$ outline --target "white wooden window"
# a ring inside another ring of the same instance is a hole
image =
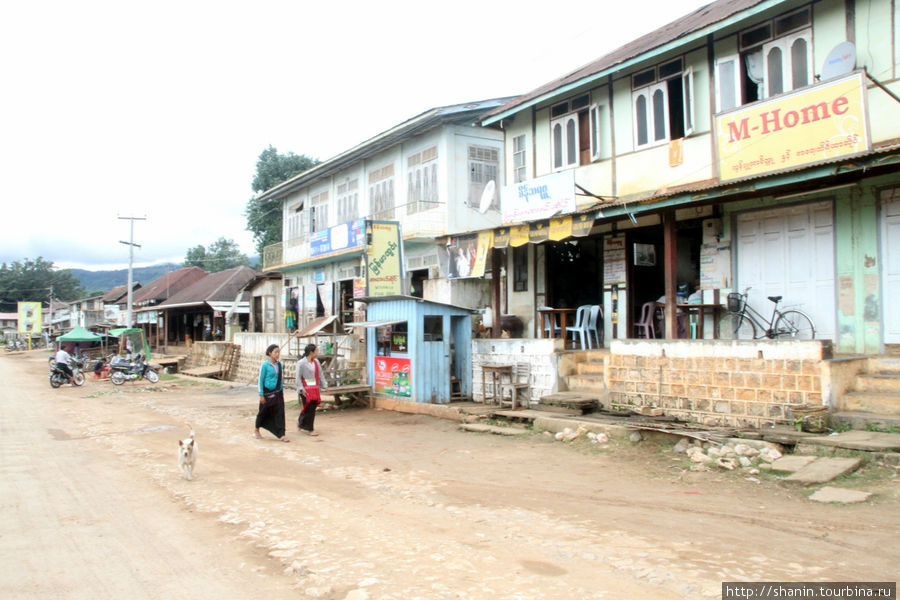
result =
[[[634,102],[635,138],[636,146],[640,148],[665,142],[669,137],[668,112],[668,95],[665,83],[648,86],[633,93]]]
[[[358,179],[348,179],[341,183],[337,187],[337,206],[338,216],[337,223],[344,223],[356,220],[359,216],[358,199]]]
[[[329,225],[328,220],[328,208],[329,192],[326,190],[310,197],[310,201],[309,232],[311,233],[327,229]]]
[[[758,24],[737,34],[741,54],[724,56],[716,60],[716,108],[718,112],[726,111],[741,105],[786,93],[813,83],[814,71],[811,20],[811,12],[809,6]],[[751,82],[744,86],[744,81]]]
[[[812,69],[812,55],[811,30],[805,30],[764,44],[762,48],[763,56],[763,69],[765,97],[769,98],[810,84],[813,76]]]
[[[372,216],[378,218],[394,218],[394,168],[392,163],[369,173],[369,197]]]
[[[553,158],[553,169],[558,170],[570,168],[578,165],[578,113],[573,113],[551,121],[551,127]]]
[[[495,190],[493,199],[489,206],[489,210],[499,210],[498,190],[500,185],[498,178],[499,168],[499,151],[495,148],[479,146],[468,146],[469,191],[467,202],[468,206],[476,208],[480,206],[481,196],[487,183],[492,180],[495,182]]]
[[[286,225],[286,241],[298,240],[302,240],[306,238],[308,229],[306,225],[307,211],[304,210],[304,201],[289,204],[284,216]]]
[[[407,213],[410,214],[436,207],[438,203],[438,176],[437,161],[438,155],[437,146],[433,146],[409,156],[407,160]]]
[[[741,80],[740,57],[736,54],[716,59],[716,99],[717,103],[716,112],[723,112],[737,107],[741,105]]]
[[[670,140],[684,137],[692,133],[694,128],[694,88],[692,67],[682,68],[680,58],[660,65],[658,73],[667,75],[653,83],[635,88],[633,92],[633,121],[635,148],[643,148],[661,144]],[[644,82],[651,78],[652,70],[645,70],[636,75],[632,80]]]
[[[519,183],[525,181],[527,177],[527,171],[526,162],[527,156],[526,145],[526,136],[523,134],[513,138],[513,160],[514,182]]]

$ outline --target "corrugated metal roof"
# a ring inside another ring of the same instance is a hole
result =
[[[200,305],[215,302],[233,302],[239,291],[249,282],[260,274],[246,266],[239,266],[234,268],[207,275],[156,306],[160,309]]]
[[[132,303],[137,304],[152,301],[162,301],[186,288],[209,274],[198,267],[193,266],[176,270],[154,280],[133,294]]]
[[[556,90],[587,80],[610,69],[681,38],[697,33],[734,15],[760,4],[768,4],[775,5],[779,3],[771,0],[719,0],[698,9],[658,29],[622,46],[600,58],[583,66],[568,74],[547,83],[529,92],[486,114],[481,122],[488,123],[496,121],[496,117],[518,107],[533,104],[535,100],[540,99]]]
[[[403,139],[418,135],[440,125],[453,124],[477,123],[478,118],[490,110],[503,105],[514,97],[505,97],[434,108],[418,115],[357,145],[266,191],[258,198],[262,200],[272,200],[277,199],[316,179],[330,175],[352,163],[362,160],[396,144]]]

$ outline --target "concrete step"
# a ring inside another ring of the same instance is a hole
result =
[[[870,392],[857,391],[845,393],[839,398],[839,409],[843,412],[869,412],[890,415],[900,416],[900,392]]]
[[[830,423],[832,428],[849,425],[851,429],[858,430],[865,430],[872,427],[886,430],[892,428],[900,429],[900,415],[890,415],[870,412],[852,411],[844,411],[830,414]]]
[[[600,397],[594,394],[571,391],[567,391],[542,396],[539,401],[539,406],[544,410],[576,410],[582,413],[590,411],[594,409],[599,405]]]
[[[609,354],[609,349],[591,349],[589,350],[571,350],[566,352],[567,355],[570,355],[574,362],[578,363],[585,362],[602,362]]]
[[[578,362],[576,365],[576,374],[603,374],[605,371],[605,363],[602,361],[591,361]]]
[[[881,356],[870,358],[868,362],[868,370],[871,372],[891,372],[900,373],[900,356],[889,356],[881,355]]]
[[[565,377],[568,389],[572,391],[595,393],[605,393],[607,389],[604,375],[600,374],[576,374]]]
[[[856,379],[855,391],[862,392],[887,392],[900,393],[900,372],[878,372],[876,373],[863,373],[858,375]]]

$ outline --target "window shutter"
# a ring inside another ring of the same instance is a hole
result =
[[[684,135],[688,136],[694,131],[694,105],[693,82],[693,74],[692,67],[688,67],[682,75],[682,84],[684,119]]]
[[[590,132],[590,145],[591,159],[596,160],[600,158],[601,149],[600,143],[601,110],[599,105],[593,104],[590,108],[589,114]]]

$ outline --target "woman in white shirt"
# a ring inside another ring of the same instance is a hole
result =
[[[321,389],[327,386],[320,363],[317,358],[317,347],[313,344],[309,344],[305,347],[302,359],[297,363],[296,372],[296,382],[299,398],[299,402],[302,408],[298,421],[298,428],[313,437],[319,435],[314,430],[314,424],[316,408],[321,403]]]

